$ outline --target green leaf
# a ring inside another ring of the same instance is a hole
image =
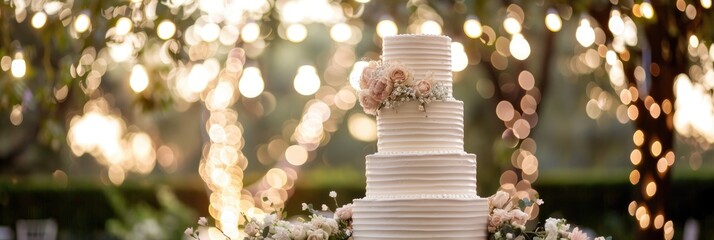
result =
[[[270,226],[266,226],[263,230],[262,233],[262,235],[265,239],[268,235],[270,230]]]

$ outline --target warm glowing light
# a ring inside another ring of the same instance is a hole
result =
[[[294,80],[294,87],[296,91],[300,94],[305,96],[315,94],[320,87],[320,79],[315,68],[310,65],[304,65],[299,68]]]
[[[304,41],[306,39],[308,32],[306,27],[302,24],[297,23],[295,24],[291,24],[291,25],[287,27],[286,32],[287,39],[292,42],[297,43]]]
[[[689,43],[690,47],[695,48],[699,46],[699,40],[697,36],[695,35],[691,35],[689,38]]]
[[[662,146],[660,142],[658,141],[654,141],[651,145],[651,149],[652,156],[656,156],[655,157],[659,156],[662,150]]]
[[[584,47],[588,47],[594,43],[595,39],[595,33],[592,27],[591,28],[590,21],[587,19],[582,19],[576,31],[576,40]]]
[[[21,78],[25,76],[26,72],[26,63],[22,55],[22,54],[17,53],[19,54],[16,54],[16,58],[12,60],[10,71],[11,69],[11,74],[16,78]]]
[[[33,17],[31,21],[32,26],[37,29],[38,29],[44,26],[47,20],[47,16],[44,12],[40,11],[41,12],[37,12]]]
[[[642,156],[641,150],[635,149],[631,152],[630,156],[630,160],[633,165],[637,165],[641,162]]]
[[[130,86],[133,91],[137,93],[144,91],[147,88],[149,81],[148,75],[146,70],[142,65],[138,64],[136,64],[132,69],[132,71],[130,77]]]
[[[422,23],[420,27],[421,34],[441,35],[442,31],[442,28],[440,24],[432,20],[427,20]]]
[[[664,216],[660,214],[656,216],[654,220],[654,227],[657,229],[659,229],[663,227],[664,223]]]
[[[291,164],[296,166],[300,166],[304,164],[307,160],[308,156],[308,154],[307,150],[303,147],[299,145],[292,145],[285,150],[285,157],[287,161]]]
[[[377,127],[376,122],[373,118],[361,113],[355,113],[349,117],[348,122],[348,129],[350,133],[355,139],[366,142],[372,142],[376,140],[377,136]]]
[[[629,176],[630,183],[633,185],[636,185],[639,181],[640,179],[640,175],[639,171],[635,169],[636,170],[631,171],[630,175]]]
[[[90,19],[86,14],[81,14],[77,16],[74,23],[74,27],[77,32],[82,33],[88,30],[91,24]]]
[[[646,193],[648,197],[651,197],[655,195],[657,190],[657,185],[653,182],[648,182],[646,186]]]
[[[133,23],[130,19],[126,17],[121,17],[123,18],[118,19],[116,23],[115,29],[115,33],[118,35],[122,36],[127,34],[131,31],[133,27]]]
[[[531,52],[531,50],[530,46],[528,42],[523,36],[522,34],[518,33],[517,33],[513,35],[509,45],[509,49],[513,57],[519,60],[524,60],[528,58]]]
[[[712,4],[712,1],[710,0],[701,0],[700,2],[702,7],[706,9],[707,9],[711,8]]]
[[[667,160],[664,158],[660,158],[657,163],[657,169],[659,173],[665,173],[667,170],[668,165],[667,164]]]
[[[482,35],[483,31],[482,25],[478,19],[469,19],[464,22],[464,26],[463,26],[465,34],[470,38],[478,38]]]
[[[351,38],[352,36],[352,32],[351,28],[348,24],[342,23],[338,23],[333,26],[330,30],[330,35],[333,40],[337,42],[345,42]]]
[[[520,33],[522,29],[521,23],[519,21],[512,17],[507,17],[503,22],[504,29],[510,34],[514,35],[512,34]]]
[[[461,43],[453,41],[451,44],[452,70],[452,71],[457,72],[463,71],[468,65],[469,61],[463,45]]]
[[[397,35],[398,33],[398,28],[396,24],[391,20],[386,19],[379,22],[376,27],[376,30],[379,37],[383,38],[387,36]]]
[[[10,122],[15,126],[19,126],[22,122],[24,118],[23,115],[22,111],[23,109],[22,105],[14,105],[12,109],[10,115]]]
[[[550,9],[547,14],[545,18],[545,22],[546,26],[549,30],[553,32],[557,32],[561,30],[562,26],[562,21],[559,15],[555,9]]]
[[[205,24],[202,28],[201,26],[200,32],[199,34],[202,40],[206,42],[212,42],[216,40],[217,40],[220,35],[221,30],[219,25],[213,22]]]
[[[158,26],[156,31],[159,38],[165,40],[169,39],[173,37],[176,31],[176,27],[174,23],[168,20],[163,20]]]
[[[260,27],[257,23],[251,22],[243,26],[243,27],[241,31],[241,38],[244,42],[251,43],[255,41],[259,38],[260,34]]]
[[[621,35],[624,31],[625,28],[625,24],[621,16],[621,13],[617,10],[612,10],[611,13],[610,18],[608,22],[608,26],[609,30],[613,33],[613,35],[617,36]]]
[[[269,185],[273,188],[282,188],[287,182],[287,175],[284,170],[277,168],[272,168],[266,173],[265,178]]]
[[[633,142],[636,144],[634,145],[641,146],[644,142],[644,135],[643,131],[637,129],[633,135]]]
[[[349,77],[350,81],[350,85],[356,90],[362,90],[360,89],[360,85],[359,83],[361,75],[365,67],[366,67],[370,64],[366,61],[358,61],[356,62],[355,62],[351,72],[350,73]]]
[[[248,67],[244,69],[243,74],[239,81],[238,85],[240,93],[244,96],[248,98],[255,98],[263,92],[264,88],[264,82],[259,69],[255,67]]]
[[[654,16],[654,11],[653,7],[649,1],[645,1],[640,4],[640,11],[645,18],[650,19]]]

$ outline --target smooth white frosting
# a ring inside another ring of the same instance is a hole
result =
[[[353,209],[353,236],[356,240],[365,239],[487,239],[487,226],[488,206],[487,199],[481,198],[432,198],[425,196],[411,199],[355,199]]]
[[[417,153],[395,154],[374,154],[366,157],[366,175],[367,179],[366,198],[400,198],[404,195],[434,195],[438,194],[470,196],[476,197],[476,155],[463,153]]]
[[[424,110],[419,109],[419,103],[415,101],[402,103],[399,107],[391,109],[381,109],[377,115],[378,145],[379,153],[399,152],[440,151],[463,152],[463,102],[451,99],[453,100],[437,101],[426,104]]]
[[[441,83],[448,91],[448,96],[452,96],[451,38],[445,36],[429,35],[396,35],[385,37],[383,41],[383,53],[382,57],[385,62],[397,61],[411,69],[414,73],[414,80],[422,80],[428,72],[432,72],[434,80]]]

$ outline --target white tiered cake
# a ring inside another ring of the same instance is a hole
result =
[[[366,175],[367,179],[366,198],[354,200],[353,217],[353,235],[356,240],[369,239],[487,239],[488,200],[478,196],[476,190],[476,156],[463,151],[463,102],[453,99],[452,87],[450,38],[445,36],[425,35],[399,35],[385,38],[383,44],[383,62],[399,62],[413,71],[414,79],[426,79],[428,73],[433,74],[434,83],[442,85],[447,93],[445,99],[430,102],[421,110],[418,101],[405,102],[395,108],[382,108],[377,112],[378,134],[378,153],[366,156]]]

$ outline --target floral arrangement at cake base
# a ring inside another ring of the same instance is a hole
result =
[[[243,214],[246,223],[241,226],[246,236],[243,240],[347,240],[352,239],[352,203],[339,207],[336,199],[337,193],[333,191],[329,195],[335,202],[336,209],[333,213],[328,206],[323,204],[320,211],[314,209],[312,204],[302,203],[302,209],[310,213],[307,219],[300,219],[291,222],[285,220],[285,213],[280,209],[270,214],[265,215],[262,219],[250,218]],[[524,210],[534,204],[542,205],[544,200],[537,198],[533,200],[526,198],[519,199],[504,191],[499,191],[488,198],[489,211],[488,220],[488,227],[489,239],[498,240],[611,240],[611,237],[598,237],[592,238],[578,227],[571,228],[565,219],[548,218],[543,226],[528,230],[526,226],[531,216]],[[186,229],[185,234],[195,239],[200,239],[199,230],[190,227]],[[202,216],[198,221],[198,225],[206,227],[209,222]],[[230,238],[224,234],[226,240]]]

